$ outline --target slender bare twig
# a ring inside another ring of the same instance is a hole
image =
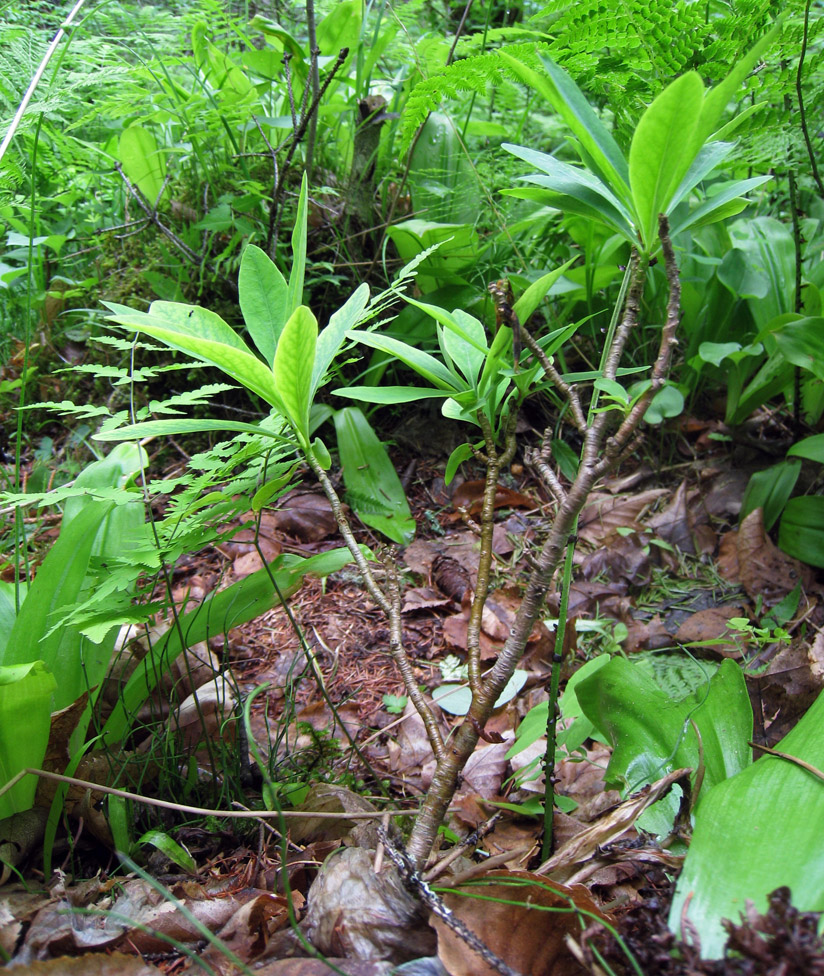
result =
[[[568,384],[558,372],[543,349],[527,330],[523,324],[519,323],[521,339],[523,343],[533,354],[540,364],[545,374],[561,397],[568,403],[576,429],[582,434],[586,431],[587,424],[582,410],[577,390]]]

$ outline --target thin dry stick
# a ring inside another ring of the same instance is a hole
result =
[[[381,819],[387,811],[361,812],[264,811],[226,810],[196,807],[153,798],[76,778],[32,768],[25,768],[0,788],[0,796],[10,790],[27,775],[33,775],[45,779],[68,784],[97,793],[115,796],[150,806],[201,816],[210,816],[233,819],[265,819],[282,817],[300,819],[310,818],[331,819]],[[417,810],[392,811],[389,816],[416,816]]]

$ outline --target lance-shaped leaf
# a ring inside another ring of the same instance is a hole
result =
[[[451,393],[467,389],[467,384],[458,374],[450,370],[436,358],[420,350],[392,337],[354,329],[348,334],[350,338],[360,343],[388,353],[403,362],[432,384]]]
[[[654,251],[658,241],[658,214],[668,213],[675,194],[701,148],[698,124],[704,97],[704,86],[697,72],[688,72],[671,84],[655,99],[642,116],[635,131],[629,153],[629,175],[638,227],[646,251]]]
[[[742,196],[773,178],[770,176],[763,176],[724,184],[710,197],[691,212],[670,231],[672,237],[690,228],[696,229],[707,224],[716,222],[741,212],[749,203]]]
[[[408,545],[414,536],[415,526],[402,485],[385,449],[359,407],[347,407],[336,412],[334,417],[340,458],[346,490],[346,498],[362,522],[401,545]]]
[[[200,307],[168,302],[153,302],[147,314],[115,303],[103,303],[115,313],[110,319],[125,328],[152,336],[170,347],[187,353],[199,360],[215,366],[273,406],[280,407],[272,371],[257,358],[239,336],[216,314]]]
[[[181,638],[190,646],[230,630],[259,616],[296,591],[307,574],[322,576],[337,571],[353,560],[348,550],[339,548],[306,559],[290,554],[279,556],[272,564],[210,596],[194,610],[180,616],[178,622],[159,638],[121,691],[116,705],[103,730],[105,741],[111,744],[121,741],[125,737],[141,703],[146,699],[160,679],[183,649]]]
[[[248,332],[267,364],[272,365],[278,340],[289,314],[288,308],[288,286],[282,274],[265,252],[252,243],[245,248],[241,261],[238,283],[240,306]]]
[[[317,320],[309,308],[301,305],[292,313],[280,337],[274,360],[274,379],[283,410],[304,442],[309,443],[309,412],[312,394],[312,381],[318,332]]]
[[[367,284],[363,282],[342,307],[331,316],[328,325],[319,333],[312,375],[312,394],[313,398],[324,379],[325,374],[344,341],[348,332],[355,327],[369,301],[370,291]]]
[[[290,315],[302,304],[306,261],[308,198],[308,185],[305,171],[302,179],[294,228],[291,240],[292,248],[292,265],[288,285],[287,308],[287,314]]]
[[[620,197],[625,200],[629,198],[629,175],[626,161],[613,137],[598,117],[572,79],[556,64],[548,58],[541,58],[546,73],[541,75],[501,49],[498,54],[509,66],[513,73],[541,94],[556,110],[582,145],[597,168],[597,175]]]

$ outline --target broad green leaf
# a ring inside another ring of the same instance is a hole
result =
[[[25,768],[39,768],[43,762],[49,738],[53,694],[57,686],[55,678],[41,660],[9,666],[0,666],[0,785],[5,784]],[[14,814],[29,810],[33,804],[37,783],[35,776],[27,776],[9,791],[0,796],[0,822]],[[37,653],[33,645],[32,652]]]
[[[702,342],[699,347],[698,354],[699,359],[704,362],[719,367],[724,360],[733,354],[742,351],[741,343],[733,342],[722,343],[708,342]]]
[[[450,396],[453,392],[466,389],[467,385],[457,374],[449,370],[437,358],[389,336],[358,330],[353,330],[348,333],[349,338],[362,344],[388,353],[406,364],[431,383],[443,390],[449,391]]]
[[[385,449],[359,407],[346,407],[336,412],[334,419],[338,442],[338,449],[346,491],[346,498],[360,520],[400,545],[408,545],[414,536],[415,526],[402,485]]]
[[[737,922],[751,899],[758,913],[766,912],[768,894],[785,884],[791,889],[793,907],[802,912],[824,912],[824,857],[818,825],[824,822],[824,785],[815,775],[786,759],[767,755],[710,791],[696,810],[695,827],[668,919],[671,929],[682,937],[691,937],[682,927],[685,919],[700,939],[702,958],[721,958],[727,935],[721,924],[723,918]],[[820,695],[791,732],[775,746],[776,750],[804,761],[820,770],[824,768],[824,693]]]
[[[748,743],[752,734],[752,712],[742,671],[736,663],[726,659],[710,679],[676,700],[638,665],[622,658],[615,658],[577,686],[577,696],[584,713],[614,746],[605,781],[630,793],[678,768],[698,768],[701,748],[705,769],[703,790],[707,790],[743,769],[750,762]],[[691,722],[695,723],[701,736],[701,747]]]
[[[238,279],[239,301],[248,332],[267,364],[272,366],[278,339],[288,317],[288,286],[280,271],[264,251],[250,243],[243,252]]]
[[[760,216],[750,219],[736,221],[727,228],[735,248],[743,253],[750,276],[762,278],[763,283],[763,297],[747,302],[757,328],[762,329],[771,321],[780,315],[795,312],[795,247],[790,229],[774,217]]]
[[[187,647],[216,635],[228,633],[231,629],[259,616],[296,591],[300,586],[305,575],[323,576],[339,570],[353,560],[347,549],[336,549],[305,559],[289,554],[279,557],[270,565],[218,592],[213,593],[194,610],[180,616],[178,624],[160,637],[121,691],[118,701],[103,730],[105,741],[110,744],[123,741],[140,706],[183,649],[179,635],[185,635]]]
[[[156,139],[152,133],[140,126],[135,125],[124,130],[120,136],[118,150],[124,173],[137,187],[152,207],[161,202],[159,198],[162,190],[164,197],[168,194],[163,188],[166,171],[165,158],[158,149]]]
[[[292,314],[284,328],[278,344],[274,362],[274,377],[277,391],[286,413],[301,438],[307,444],[309,437],[309,415],[312,393],[312,381],[318,332],[317,321],[310,309],[301,304]]]
[[[789,362],[796,366],[808,370],[820,379],[824,379],[824,317],[805,317],[788,322],[771,333],[782,356]]]
[[[378,387],[350,387],[340,388],[332,391],[336,395],[370,403],[387,404],[406,403],[428,398],[443,398],[449,396],[449,391],[437,389],[399,386],[382,386]]]
[[[312,397],[323,383],[327,371],[344,341],[348,332],[355,327],[369,301],[370,293],[369,286],[363,282],[342,307],[332,314],[327,325],[318,336],[315,359],[312,375]]]
[[[783,356],[777,353],[767,359],[741,393],[737,403],[728,401],[726,422],[735,425],[743,423],[753,411],[787,388],[793,382],[794,367],[785,360]]]
[[[743,497],[739,519],[739,523],[757,508],[763,509],[764,530],[770,531],[782,512],[793,491],[801,470],[801,461],[784,461],[769,468],[756,472],[751,476]]]
[[[821,568],[824,567],[824,496],[816,495],[792,498],[786,503],[779,527],[778,544],[783,551],[807,564]]]
[[[428,294],[442,286],[447,286],[452,282],[465,285],[465,274],[476,266],[481,249],[480,238],[473,224],[440,223],[418,219],[412,219],[395,224],[387,230],[387,234],[397,248],[402,260],[407,264],[420,257],[417,267],[417,281],[421,289]]]
[[[0,579],[0,661],[3,661],[3,652],[17,616],[17,601],[14,582],[7,582]],[[26,581],[20,581],[19,601],[21,606],[25,598],[27,587]]]
[[[635,130],[629,153],[629,172],[633,201],[638,218],[638,229],[644,246],[649,253],[655,251],[658,243],[658,214],[668,213],[675,194],[702,145],[697,133],[704,91],[700,76],[695,72],[688,72],[669,85],[644,112]]]
[[[819,462],[824,464],[824,434],[817,434],[805,438],[793,445],[787,452],[788,456],[800,457]]]
[[[613,192],[626,201],[629,197],[629,178],[627,164],[617,144],[608,130],[595,113],[580,90],[566,73],[556,64],[548,58],[541,58],[546,74],[541,75],[501,49],[499,55],[510,67],[513,73],[544,97],[559,114],[596,164]]]
[[[655,425],[662,423],[665,419],[669,419],[680,415],[683,411],[685,403],[683,394],[675,384],[666,383],[653,397],[644,415],[644,423]]]
[[[308,185],[307,176],[304,171],[301,183],[294,228],[291,240],[292,248],[292,263],[287,292],[287,316],[291,316],[303,302],[303,294],[306,259],[307,232],[308,196]]]
[[[173,348],[187,353],[202,361],[215,366],[273,406],[280,407],[272,371],[257,358],[239,336],[216,314],[195,306],[179,305],[175,303],[154,302],[147,313],[142,313],[114,303],[104,303],[116,314],[108,318],[127,329],[147,334]]]

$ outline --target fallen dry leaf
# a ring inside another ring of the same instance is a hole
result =
[[[690,769],[678,769],[638,792],[607,812],[598,820],[575,836],[537,869],[537,874],[546,875],[552,873],[556,879],[566,880],[576,872],[580,865],[592,858],[599,849],[614,842],[633,827],[638,817],[650,806],[669,792],[673,784],[689,775]]]
[[[809,587],[814,579],[810,568],[779,550],[765,532],[762,509],[756,509],[745,518],[737,530],[727,534],[723,541],[722,555],[719,559],[719,572],[732,582],[740,581],[749,597],[754,600],[761,596],[766,607],[775,605],[801,582],[804,587]],[[732,551],[733,545],[736,551],[734,557]]]
[[[45,960],[32,962],[27,965],[15,966],[14,971],[17,976],[156,976],[164,971],[136,957],[117,952],[111,954],[97,953],[88,953],[74,957],[66,956]]]
[[[731,618],[747,616],[743,607],[727,605],[712,607],[697,611],[682,622],[675,635],[675,641],[681,644],[697,642],[719,641],[698,650],[712,650],[726,657],[741,658],[741,646],[735,639],[738,632],[728,629],[728,623]]]
[[[637,494],[616,496],[605,494],[593,494],[580,514],[578,534],[579,538],[597,547],[615,533],[617,528],[630,528],[639,531],[643,528],[638,520],[644,510],[662,496],[668,493],[666,489],[651,489]]]
[[[566,887],[525,871],[496,872],[462,889],[460,894],[444,895],[445,904],[495,955],[516,971],[527,976],[576,976],[585,972],[567,947],[566,938],[580,934],[582,927],[576,908],[587,912],[587,923],[593,916],[605,918],[584,886]],[[491,967],[437,916],[433,915],[430,922],[438,934],[438,956],[451,976],[497,976],[497,970]]]
[[[483,480],[464,482],[455,492],[452,499],[453,506],[456,510],[456,514],[448,516],[451,520],[460,519],[462,515],[457,511],[463,507],[471,515],[479,514],[482,508],[484,491],[486,486]],[[501,485],[497,485],[494,503],[494,508],[518,508],[533,509],[537,507],[534,499]]]

